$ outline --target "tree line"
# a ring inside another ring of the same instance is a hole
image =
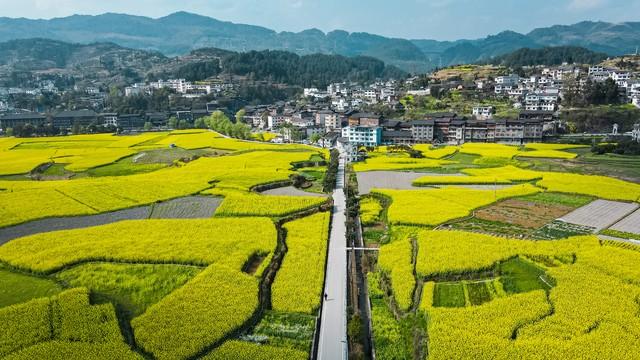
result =
[[[572,46],[560,46],[558,47],[545,47],[540,49],[522,48],[511,53],[495,57],[485,62],[487,64],[501,65],[512,68],[525,67],[525,66],[560,65],[564,63],[574,64],[597,64],[609,58],[607,54],[595,52],[582,47]]]

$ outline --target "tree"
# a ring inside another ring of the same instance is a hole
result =
[[[7,128],[6,131],[6,135],[9,136],[14,136],[14,129],[12,128]]]
[[[177,129],[178,127],[178,122],[177,118],[172,116],[173,117],[170,117],[167,123],[169,128],[173,129]]]
[[[145,122],[143,129],[146,131],[150,131],[152,129],[153,125],[151,122]]]
[[[595,82],[588,79],[585,85],[584,94],[585,102],[590,105],[595,105],[616,104],[620,103],[619,90],[617,85],[614,80],[610,78],[603,82]]]
[[[244,121],[244,116],[246,115],[246,111],[244,109],[240,109],[235,115],[236,124],[237,123],[243,123]]]
[[[205,122],[204,118],[199,118],[194,121],[194,127],[199,129],[203,129],[207,127],[206,123]]]
[[[323,138],[322,137],[320,134],[316,133],[315,133],[311,135],[310,140],[311,143],[318,143],[319,140]]]
[[[187,129],[190,127],[189,124],[190,123],[186,120],[180,120],[178,123],[178,129],[182,130]]]
[[[582,95],[580,91],[580,87],[579,83],[575,77],[569,77],[564,80],[563,95],[562,99],[564,104],[568,106],[579,106],[583,104],[583,99]]]

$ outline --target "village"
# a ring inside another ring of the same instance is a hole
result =
[[[590,84],[615,84],[619,103],[640,108],[640,77],[638,73],[608,68],[598,65],[587,66],[563,64],[555,67],[532,67],[526,70],[527,76],[512,74],[510,69],[503,68],[471,80],[456,76],[445,79],[425,75],[363,84],[346,82],[329,84],[326,89],[304,88],[298,97],[270,104],[244,106],[236,115],[255,132],[271,132],[276,134],[272,142],[294,142],[330,146],[340,139],[354,146],[433,144],[459,145],[468,142],[490,142],[514,144],[543,141],[545,137],[552,137],[569,132],[560,116],[567,103],[568,91],[581,91]],[[57,132],[76,132],[80,129],[132,132],[202,127],[201,119],[221,110],[231,117],[235,116],[217,100],[226,92],[238,86],[232,82],[216,81],[191,82],[184,79],[171,79],[145,83],[135,83],[123,89],[126,98],[152,94],[161,90],[170,91],[173,97],[191,99],[205,98],[211,100],[193,108],[179,107],[165,111],[121,113],[111,111],[97,112],[90,108],[52,113],[27,112],[9,108],[6,101],[0,101],[5,114],[0,117],[0,128],[4,131],[30,125],[36,129],[47,126]],[[435,101],[444,97],[454,99],[440,109],[407,116],[414,103]],[[82,95],[78,103],[104,102],[107,95],[97,87],[80,88],[75,91]],[[58,91],[51,82],[43,82],[40,89],[0,89],[0,96],[18,93],[37,95],[45,91]],[[621,129],[616,125],[604,134],[623,135],[637,137],[637,127]],[[452,109],[451,103],[462,104],[461,93],[465,96],[463,111]]]

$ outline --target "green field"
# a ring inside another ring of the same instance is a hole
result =
[[[501,263],[498,267],[501,277],[500,279],[503,285],[504,291],[510,294],[520,293],[543,289],[548,289],[548,286],[541,280],[541,276],[545,275],[545,271],[539,267],[528,261],[520,258],[515,258],[508,261]]]
[[[71,287],[85,287],[91,290],[100,302],[112,302],[123,309],[130,319],[141,314],[150,306],[156,303],[177,288],[183,285],[200,272],[201,268],[190,266],[166,265],[91,263],[75,267],[61,272],[55,275],[56,279]]]
[[[480,305],[484,303],[492,300],[492,296],[488,286],[492,286],[491,282],[480,281],[482,282],[471,282],[466,285],[469,295],[469,300],[472,305]]]
[[[437,283],[435,287],[434,296],[434,300],[433,304],[437,307],[464,307],[466,302],[465,297],[464,287],[462,283]]]
[[[48,279],[31,276],[24,274],[10,271],[4,267],[0,265],[0,308],[11,305],[25,302],[34,299],[53,296],[62,290],[62,287],[53,281]]]
[[[541,159],[527,159],[532,165],[531,170],[563,172],[611,176],[640,183],[640,157],[611,154],[597,155],[592,153],[588,147],[583,149],[578,149],[568,150],[569,152],[578,153],[578,158],[571,160]]]
[[[264,342],[271,345],[297,349],[302,351],[309,352],[311,348],[311,340],[313,336],[315,323],[315,318],[310,315],[269,311],[265,315],[262,320],[256,327],[253,332],[252,336],[259,338],[265,338]]]
[[[134,157],[128,157],[111,164],[90,169],[86,173],[90,176],[94,177],[111,176],[123,176],[147,173],[152,172],[167,167],[167,165],[160,163],[146,163],[146,164],[134,162]]]

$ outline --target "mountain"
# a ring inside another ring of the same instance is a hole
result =
[[[433,61],[444,66],[455,64],[473,63],[500,55],[508,53],[521,48],[537,48],[541,46],[526,36],[512,31],[505,31],[496,35],[492,35],[483,39],[473,40],[461,40],[453,42],[435,42],[431,40],[415,40],[413,41],[423,52],[431,55]]]
[[[581,46],[591,50],[616,55],[634,52],[640,44],[640,23],[634,22],[615,24],[600,22],[583,22],[572,25],[560,25],[534,30],[527,34],[505,31],[482,39],[449,41],[399,39],[364,33],[354,33],[338,30],[327,33],[314,29],[297,32],[277,32],[264,27],[232,23],[185,12],[180,12],[156,19],[132,15],[110,13],[94,16],[77,15],[49,20],[34,20],[22,18],[0,18],[0,41],[33,38],[46,38],[73,43],[83,43],[110,42],[124,47],[161,52],[167,56],[183,55],[200,48],[216,48],[234,51],[265,50],[282,50],[304,55],[316,53],[374,57],[410,72],[422,72],[437,66],[478,62],[523,48],[540,48],[548,46]]]
[[[48,38],[73,43],[111,42],[126,47],[147,50],[159,51],[168,56],[184,55],[195,49],[211,47],[235,51],[264,50],[282,50],[294,52],[300,55],[319,53],[349,56],[371,56],[392,64],[421,71],[426,70],[429,66],[426,58],[416,45],[406,39],[393,39],[365,33],[348,33],[344,31],[336,31],[326,34],[316,29],[306,30],[298,33],[288,32],[279,33],[263,27],[226,22],[203,16],[184,12],[179,12],[157,19],[144,17],[110,13],[94,16],[77,15],[49,20],[40,20],[0,18],[0,41],[33,38]]]
[[[616,24],[601,22],[581,22],[573,25],[558,25],[546,28],[535,29],[527,34],[522,34],[511,31],[507,31],[481,39],[471,40],[460,40],[452,42],[440,42],[429,40],[412,40],[425,54],[429,54],[431,61],[436,64],[446,65],[480,62],[524,48],[535,49],[546,47],[577,46],[613,56],[628,54],[635,52],[640,43],[640,22],[631,22]]]
[[[486,63],[514,68],[517,67],[543,65],[560,65],[564,63],[593,64],[599,63],[608,58],[607,54],[592,51],[581,47],[571,46],[561,46],[557,47],[547,47],[539,49],[522,48],[511,53],[492,58],[486,61]]]
[[[0,43],[0,66],[10,68],[15,71],[32,71],[71,68],[79,66],[86,68],[100,68],[104,70],[120,70],[130,67],[150,68],[167,61],[167,57],[160,53],[141,50],[128,49],[112,43],[98,43],[86,45],[68,43],[54,40],[37,38],[16,40]]]
[[[264,50],[260,51],[236,52],[213,48],[206,48],[195,50],[186,55],[170,58],[158,52],[126,48],[112,43],[77,44],[47,39],[36,38],[16,40],[0,43],[0,83],[11,86],[18,86],[15,82],[25,78],[15,74],[22,73],[70,76],[78,80],[97,80],[105,85],[124,85],[145,79],[170,78],[185,78],[191,81],[202,80],[219,74],[241,76],[250,80],[261,81],[308,87],[314,86],[323,87],[332,82],[345,81],[369,82],[378,79],[400,78],[406,76],[405,72],[374,58],[361,56],[347,57],[340,55],[313,54],[300,56],[292,52]],[[32,77],[26,77],[29,82]]]
[[[527,36],[536,42],[548,46],[565,46],[569,45],[585,47],[591,50],[602,52],[612,55],[623,55],[635,52],[640,43],[640,22],[630,22],[615,24],[604,22],[591,22],[585,21],[570,26],[558,25],[547,28],[536,29],[529,33]]]

